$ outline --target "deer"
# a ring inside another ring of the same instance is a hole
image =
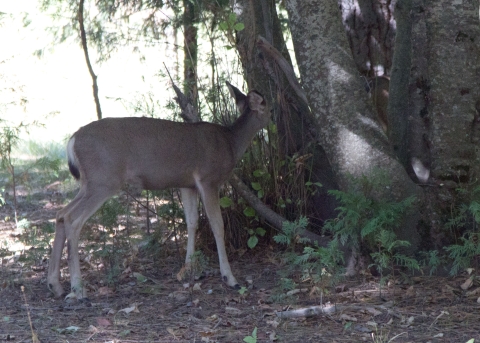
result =
[[[384,132],[387,133],[388,131],[388,120],[387,113],[389,94],[389,85],[390,79],[386,76],[378,76],[369,81],[367,86],[367,90],[371,98],[377,113],[377,117],[380,124]]]
[[[62,253],[66,242],[68,267],[70,274],[71,294],[80,300],[88,300],[85,286],[81,276],[79,256],[79,238],[83,225],[101,206],[108,199],[119,192],[126,184],[133,188],[148,190],[160,190],[179,187],[184,209],[188,237],[185,264],[189,265],[195,249],[195,236],[198,225],[198,194],[201,199],[216,242],[222,279],[228,286],[237,289],[241,288],[231,270],[226,251],[224,237],[224,224],[219,203],[219,189],[227,181],[257,132],[266,126],[270,120],[270,114],[266,109],[266,101],[261,94],[253,90],[246,95],[227,82],[229,90],[241,115],[229,126],[205,122],[186,123],[143,117],[106,118],[87,124],[74,133],[67,144],[68,169],[80,185],[78,193],[72,201],[57,213],[54,238],[48,270],[47,283],[51,292],[58,298],[65,294],[60,281],[60,269]]]

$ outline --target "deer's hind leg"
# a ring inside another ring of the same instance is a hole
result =
[[[62,253],[66,239],[64,217],[64,213],[68,213],[69,209],[72,207],[83,197],[84,189],[81,189],[74,199],[66,206],[61,210],[57,212],[56,218],[55,235],[51,254],[48,269],[47,284],[50,291],[54,293],[55,297],[59,297],[64,294],[64,290],[60,283],[60,266]]]
[[[57,214],[56,225],[56,234],[51,259],[52,267],[49,267],[49,275],[48,279],[50,287],[54,292],[56,296],[60,296],[63,292],[59,280],[59,270],[61,254],[64,242],[67,241],[67,259],[69,268],[71,285],[71,290],[76,296],[78,300],[86,297],[86,292],[81,277],[78,244],[80,233],[83,226],[90,216],[94,214],[107,199],[117,193],[120,187],[107,187],[103,185],[88,184],[82,185],[82,189],[72,202]]]

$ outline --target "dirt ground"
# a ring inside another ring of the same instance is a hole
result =
[[[215,254],[210,254],[211,271],[203,278],[187,284],[176,280],[183,258],[174,247],[166,246],[163,254],[156,258],[139,253],[128,259],[116,284],[107,287],[105,271],[83,261],[82,275],[89,285],[89,302],[79,302],[73,299],[54,299],[47,289],[46,276],[48,257],[33,263],[22,261],[23,248],[12,221],[13,213],[11,205],[0,208],[0,241],[18,252],[3,258],[0,273],[0,342],[225,342],[267,342],[441,342],[464,343],[472,339],[480,343],[480,285],[474,284],[464,291],[461,287],[468,278],[464,275],[456,278],[436,277],[415,277],[402,284],[385,286],[380,296],[378,279],[371,276],[350,279],[322,298],[307,288],[278,302],[270,301],[279,280],[277,270],[282,266],[275,247],[261,246],[240,256],[234,253],[230,257],[232,269],[237,278],[248,290],[244,295],[223,285],[216,270],[218,266]],[[41,225],[53,219],[63,200],[54,192],[47,193],[20,201],[20,214],[34,225]],[[310,315],[296,318],[280,318],[278,313],[311,307]],[[66,291],[69,283],[67,266],[63,259],[65,276],[62,280]],[[322,314],[322,303],[327,305],[328,313]],[[256,341],[251,335],[256,327]]]

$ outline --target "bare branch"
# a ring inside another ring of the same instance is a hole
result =
[[[302,87],[299,83],[293,69],[288,61],[287,62],[280,52],[274,47],[262,36],[258,36],[257,43],[258,48],[267,55],[271,57],[283,71],[290,85],[295,91],[300,98],[308,105],[308,101],[306,95]]]
[[[85,29],[84,24],[84,17],[83,13],[84,9],[84,0],[80,0],[79,5],[78,18],[80,29],[80,33],[82,46],[84,53],[86,62],[92,81],[93,94],[97,113],[97,117],[99,120],[102,119],[102,113],[98,94],[98,90],[97,77],[93,70],[90,60],[89,55]]]

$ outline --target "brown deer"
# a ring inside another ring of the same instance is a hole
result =
[[[385,76],[379,76],[373,78],[368,84],[368,88],[367,90],[369,93],[377,113],[378,120],[381,125],[384,132],[387,133],[388,129],[388,115],[387,107],[388,109],[389,89],[389,77]]]
[[[72,175],[81,182],[79,193],[68,205],[57,213],[55,237],[48,272],[48,288],[58,297],[65,293],[59,281],[61,257],[65,242],[67,242],[68,263],[72,291],[79,300],[87,296],[81,277],[78,247],[79,233],[87,219],[94,214],[105,201],[117,193],[126,184],[140,189],[157,190],[174,187],[180,188],[185,212],[188,234],[186,261],[187,266],[194,251],[195,235],[198,224],[198,192],[201,198],[216,241],[222,278],[229,287],[240,288],[231,271],[225,248],[224,235],[224,225],[219,204],[219,187],[228,180],[236,163],[242,156],[256,133],[267,125],[270,118],[264,98],[254,90],[245,95],[236,88],[228,84],[231,93],[241,114],[230,127],[205,122],[183,123],[151,118],[108,118],[93,122],[79,129],[70,139],[67,146],[68,163]]]

